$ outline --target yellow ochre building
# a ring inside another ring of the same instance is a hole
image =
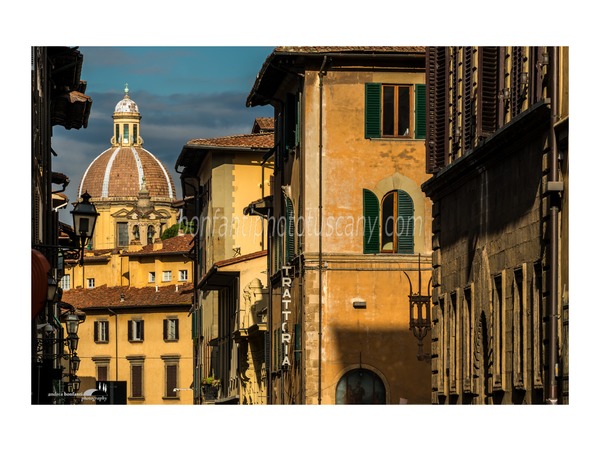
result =
[[[80,342],[77,353],[82,362],[78,374],[81,381],[81,393],[96,390],[96,382],[116,382],[118,392],[109,401],[130,404],[192,404],[192,321],[188,313],[192,304],[191,278],[192,262],[189,256],[193,236],[182,234],[161,241],[161,234],[177,222],[176,193],[172,178],[164,164],[145,148],[140,125],[141,115],[126,86],[124,98],[117,103],[113,116],[114,121],[110,147],[95,158],[82,176],[78,196],[88,193],[99,214],[92,241],[85,250],[84,264],[71,266],[62,278],[63,300],[86,313],[86,320],[79,327]]]

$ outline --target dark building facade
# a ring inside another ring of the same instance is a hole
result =
[[[433,202],[432,355],[432,404],[565,404],[569,402],[568,323],[569,302],[568,287],[568,48],[562,47],[431,47],[427,49],[427,171],[433,175],[421,188]]]
[[[44,404],[63,403],[65,398],[64,367],[66,351],[64,347],[65,339],[63,313],[73,310],[61,300],[61,291],[57,286],[63,274],[63,262],[77,246],[71,237],[61,241],[60,229],[67,229],[58,220],[58,210],[68,204],[68,198],[62,194],[69,182],[68,175],[52,171],[52,159],[60,149],[52,149],[52,130],[54,126],[61,126],[67,129],[78,129],[87,127],[92,101],[90,97],[85,95],[86,82],[80,80],[83,56],[77,47],[32,47],[31,52],[32,71],[31,78],[32,97],[31,102],[32,145],[31,150],[31,199],[32,289],[32,328],[31,332],[32,354],[31,368],[32,372],[32,404]]]

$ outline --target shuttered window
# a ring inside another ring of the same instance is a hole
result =
[[[290,264],[292,259],[295,254],[295,219],[293,205],[292,201],[289,198],[285,197],[286,221],[285,253],[285,260],[287,264]]]
[[[128,340],[131,342],[140,341],[144,341],[144,321],[139,319],[134,320],[128,320]]]
[[[130,394],[132,398],[139,398],[143,397],[143,365],[138,363],[134,364],[132,362],[131,367],[131,390]]]
[[[301,324],[299,323],[294,325],[294,358],[295,366],[297,370],[301,367],[299,366],[301,358]]]
[[[437,173],[448,162],[448,95],[447,91],[448,69],[447,47],[428,47],[426,53],[426,143],[426,150],[427,154],[426,165],[426,173]]]
[[[398,85],[374,83],[366,83],[365,88],[365,138],[392,137],[403,137],[421,139],[425,138],[426,110],[426,94],[425,85]]]
[[[463,80],[462,85],[463,97],[462,126],[462,132],[463,154],[467,154],[471,152],[474,146],[473,141],[474,135],[473,131],[474,119],[473,115],[475,109],[473,103],[473,83],[474,79],[473,74],[474,67],[473,62],[473,47],[464,47],[463,53],[462,72]]]
[[[99,343],[107,343],[109,340],[109,322],[105,320],[94,321],[94,342]]]
[[[415,139],[424,139],[426,135],[426,86],[423,84],[419,84],[415,86]]]
[[[179,326],[178,328],[179,320],[176,318],[167,318],[163,320],[163,339],[166,341],[175,341],[179,339]]]
[[[498,95],[500,90],[498,77],[499,69],[499,51],[498,47],[479,47],[478,52],[478,86],[477,131],[478,140],[477,144],[494,133],[498,128],[498,114],[499,110]]]
[[[414,254],[414,208],[412,198],[404,191],[399,190],[396,192],[397,198],[397,215],[396,219],[397,227],[397,253],[402,254]]]
[[[401,190],[389,191],[383,198],[380,205],[379,200],[375,194],[367,189],[363,189],[363,212],[364,218],[363,241],[363,250],[365,254],[385,253],[414,254],[414,204],[409,194]]]
[[[108,379],[108,366],[104,365],[97,365],[97,381],[107,381]]]
[[[365,254],[372,254],[379,253],[380,246],[379,239],[380,228],[379,223],[379,201],[376,195],[372,192],[366,189],[363,189],[363,216],[364,220],[363,241],[363,250]]]
[[[165,397],[172,398],[178,397],[178,391],[174,390],[177,388],[178,381],[177,380],[178,371],[178,367],[177,363],[165,363],[165,389],[166,387]]]
[[[377,83],[367,83],[365,86],[365,138],[377,138],[381,136],[380,125],[381,127],[381,84]]]

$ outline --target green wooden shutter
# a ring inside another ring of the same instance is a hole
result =
[[[285,261],[288,265],[290,263],[292,258],[295,253],[295,244],[294,239],[295,235],[294,220],[294,214],[293,205],[290,199],[286,197],[285,199],[286,211],[286,241],[285,246],[286,254]]]
[[[365,86],[365,138],[378,138],[381,134],[380,130],[381,112],[381,84],[377,83],[367,83]]]
[[[294,325],[294,361],[296,365],[296,368],[299,368],[300,361],[301,355],[301,324],[298,323]]]
[[[398,198],[397,205],[397,253],[402,254],[414,254],[414,208],[412,198],[405,191],[398,190],[397,193]]]
[[[415,87],[415,139],[424,139],[426,134],[426,85],[422,84],[417,84]]]
[[[376,195],[369,190],[363,188],[363,215],[364,219],[363,242],[363,249],[365,254],[372,254],[379,253],[380,247],[379,235],[380,231],[379,222],[379,201]]]

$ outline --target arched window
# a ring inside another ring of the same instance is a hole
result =
[[[364,237],[363,245],[365,254],[382,252],[383,253],[414,254],[414,207],[412,199],[409,194],[401,190],[393,190],[384,195],[380,205],[376,194],[364,188],[363,193]]]
[[[386,393],[384,384],[380,377],[372,371],[360,368],[352,370],[346,373],[340,380],[336,388],[336,404],[386,404]]]
[[[155,234],[155,230],[153,225],[149,225],[147,231],[147,236],[148,244],[152,244],[153,243],[153,239]]]

